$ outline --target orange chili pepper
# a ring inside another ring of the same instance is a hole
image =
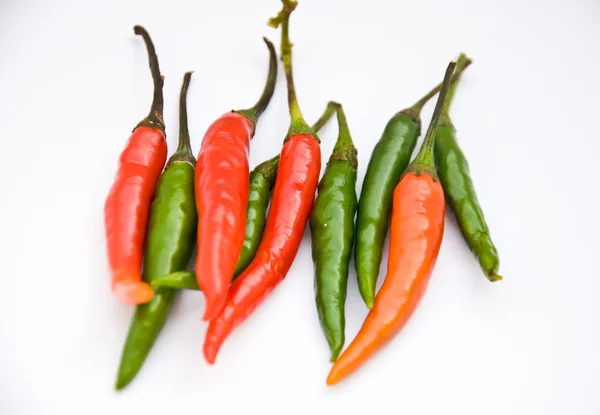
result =
[[[419,303],[428,285],[429,279],[437,258],[443,235],[445,206],[444,193],[435,171],[433,152],[437,126],[445,98],[456,63],[452,61],[448,66],[432,120],[420,152],[408,167],[394,192],[390,237],[390,245],[387,274],[384,283],[376,297],[373,306],[356,337],[347,349],[334,364],[327,379],[328,386],[335,384],[349,375],[361,366],[377,351],[397,334],[411,316]]]
[[[154,194],[157,181],[166,161],[167,149],[163,116],[163,79],[160,73],[155,48],[147,31],[142,26],[134,26],[134,32],[142,36],[147,48],[154,85],[154,97],[149,115],[137,125],[126,144],[121,154],[115,179],[105,202],[104,217],[108,259],[112,280],[111,288],[114,294],[122,303],[129,305],[145,303],[153,298],[153,290],[149,285],[141,280],[141,267],[143,247],[145,239],[150,207]]]

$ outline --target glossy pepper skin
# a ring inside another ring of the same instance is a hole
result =
[[[458,143],[456,136],[456,130],[450,118],[448,111],[457,83],[454,82],[449,92],[437,132],[435,148],[435,158],[438,174],[446,195],[446,197],[464,237],[479,263],[487,278],[493,282],[503,279],[498,273],[500,260],[497,250],[490,236],[489,228],[480,205],[470,173],[468,162]],[[458,64],[467,59],[466,56],[461,55]]]
[[[195,160],[190,149],[185,100],[192,73],[186,73],[182,87],[180,106],[180,141],[178,149],[171,157],[158,182],[156,194],[151,206],[144,260],[143,276],[144,282],[151,283],[157,278],[186,268],[191,258],[195,244],[196,234],[197,216],[194,199],[194,178]],[[177,291],[169,288],[157,288],[151,301],[137,306],[122,354],[116,385],[116,389],[122,389],[135,377],[150,351],[164,324],[173,304]]]
[[[168,288],[189,290],[193,290],[198,291],[200,289],[197,283],[196,275],[195,271],[189,271],[185,270],[183,271],[178,271],[168,274],[162,276],[153,280],[151,285],[155,290],[159,288]]]
[[[320,169],[320,157],[319,144],[312,135],[295,134],[289,137],[283,148],[274,193],[266,223],[264,235],[255,257],[246,269],[232,284],[223,311],[210,323],[205,340],[204,352],[208,363],[214,363],[219,349],[225,339],[236,326],[243,322],[286,275],[298,250],[312,207]]]
[[[278,155],[258,165],[250,174],[250,181],[249,200],[246,219],[246,231],[244,243],[236,268],[233,280],[244,270],[254,257],[260,243],[264,228],[266,215],[269,199],[269,193],[275,182],[280,155]],[[199,290],[195,271],[178,271],[161,277],[152,281],[152,287],[167,287],[179,289]],[[327,122],[336,111],[338,104],[330,102],[321,117],[312,127],[315,132],[319,131]]]
[[[205,339],[204,354],[209,363],[213,364],[221,346],[233,329],[244,321],[264,299],[285,277],[297,253],[313,204],[320,171],[321,159],[319,142],[316,135],[303,119],[296,100],[291,67],[291,48],[288,31],[289,16],[296,6],[296,1],[283,0],[284,7],[277,17],[270,20],[269,24],[275,27],[283,24],[281,50],[288,88],[288,99],[292,121],[280,157],[280,162],[272,200],[265,227],[264,235],[255,257],[249,265],[233,283],[228,294],[225,306],[220,314],[210,322]]]
[[[410,318],[418,305],[427,287],[431,273],[435,265],[443,236],[445,205],[443,190],[435,172],[433,157],[433,149],[436,129],[445,97],[456,63],[452,61],[448,66],[436,108],[423,145],[418,155],[408,168],[394,192],[388,265],[388,271],[383,285],[377,295],[374,304],[355,339],[334,364],[327,379],[329,385],[335,384],[349,375],[363,364],[384,345],[391,340]]]
[[[236,267],[233,277],[234,280],[245,268],[253,258],[259,245],[262,235],[265,223],[266,213],[271,189],[275,181],[279,159],[278,155],[262,163],[255,168],[250,174],[250,181],[244,242]],[[167,287],[179,289],[199,290],[195,271],[179,271],[170,274],[166,274],[154,280],[152,283],[153,288],[162,287]]]
[[[382,135],[375,147],[369,161],[358,204],[356,223],[355,263],[360,293],[366,305],[371,309],[374,299],[377,280],[381,263],[383,247],[388,227],[394,189],[408,165],[421,131],[421,123],[420,114],[422,107],[442,88],[440,83],[410,108],[404,109],[392,117],[386,126]],[[468,66],[470,60],[456,73],[458,74]]]
[[[108,261],[111,274],[111,287],[114,295],[122,304],[131,305],[144,303],[152,300],[153,292],[150,286],[142,281],[141,272],[143,246],[145,239],[150,205],[154,194],[156,183],[165,163],[167,154],[163,116],[163,97],[162,93],[163,81],[158,65],[158,61],[152,40],[146,30],[140,26],[134,26],[134,32],[142,36],[147,48],[154,85],[154,95],[150,113],[144,120],[139,123],[128,140],[121,154],[115,178],[104,205],[104,219]]]
[[[195,194],[198,213],[198,242],[196,268],[197,272],[197,281],[202,290],[206,300],[206,309],[203,320],[212,320],[223,308],[244,240],[249,184],[248,158],[250,141],[254,133],[257,120],[268,104],[273,94],[277,71],[277,61],[273,45],[265,38],[270,54],[270,67],[266,85],[263,94],[255,106],[249,110],[235,111],[224,114],[210,126],[203,139],[199,154],[195,178]]]
[[[269,200],[270,193],[275,181],[279,160],[279,155],[258,165],[250,174],[250,179],[248,201],[246,212],[246,220],[244,240],[240,254],[235,269],[233,278],[237,277],[244,270],[254,257],[260,243],[264,228],[266,219],[266,212]]]
[[[356,227],[355,265],[360,293],[367,306],[371,309],[375,293],[375,288],[382,257],[382,251],[387,230],[389,217],[392,205],[393,190],[407,166],[420,134],[421,123],[419,118],[413,118],[409,113],[399,112],[388,122],[380,139],[374,149],[368,165],[359,200]]]
[[[357,206],[356,186],[357,174],[357,151],[352,141],[343,110],[340,105],[337,110],[339,130],[338,138],[318,188],[318,193],[310,219],[310,224],[312,243],[312,255],[315,268],[315,298],[320,322],[331,351],[331,361],[335,361],[344,344],[345,317],[344,310],[347,288],[349,265],[354,237],[354,218]]]

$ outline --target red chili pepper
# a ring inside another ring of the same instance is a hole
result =
[[[282,23],[282,42],[281,47],[288,87],[288,96],[291,118],[290,128],[281,153],[277,178],[262,240],[255,257],[246,269],[232,284],[227,297],[225,307],[217,317],[210,323],[205,340],[204,353],[208,363],[213,363],[222,344],[234,328],[245,320],[262,301],[285,277],[297,253],[313,204],[321,166],[321,157],[318,137],[303,119],[297,103],[292,76],[291,59],[291,46],[288,33],[289,16],[296,6],[296,1],[283,0],[284,7],[277,17],[270,20],[269,25],[276,27]]]
[[[163,96],[162,91],[163,83],[154,46],[147,31],[142,26],[134,26],[134,32],[143,37],[149,56],[149,62],[154,84],[154,97],[149,115],[137,125],[127,142],[119,160],[118,169],[112,186],[105,202],[104,215],[109,267],[111,272],[113,293],[123,304],[132,305],[148,302],[153,296],[152,288],[141,280],[141,263],[150,206],[157,181],[166,161],[167,149],[163,116]]]
[[[257,120],[268,104],[273,94],[277,72],[277,61],[274,46],[265,38],[270,55],[270,68],[263,94],[255,106],[248,110],[234,111],[224,114],[210,126],[203,139],[198,158],[195,176],[195,194],[198,213],[198,239],[196,272],[198,284],[204,294],[206,302],[205,320],[212,320],[223,308],[241,249],[244,241],[249,182],[249,172],[248,157],[250,141],[254,133]]]

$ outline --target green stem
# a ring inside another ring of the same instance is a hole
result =
[[[179,118],[180,126],[179,137],[179,141],[178,145],[177,152],[189,152],[191,155],[191,148],[188,125],[187,110],[187,93],[189,86],[191,80],[192,72],[187,72],[184,77],[180,93],[179,110],[180,111]]]
[[[152,105],[148,116],[137,125],[139,126],[147,126],[160,129],[164,132],[165,127],[163,117],[163,89],[164,77],[160,74],[160,70],[157,56],[154,45],[146,29],[141,26],[137,25],[133,27],[135,35],[141,35],[145,43],[147,50],[150,68],[153,80],[154,88]]]
[[[316,133],[326,124],[340,106],[340,104],[334,101],[330,101],[327,105],[326,109],[318,120],[313,124],[312,129]]]
[[[449,116],[449,109],[451,105],[453,99],[462,73],[462,70],[472,62],[465,54],[461,54],[458,59],[456,67],[455,74],[452,82],[447,93],[446,98],[442,110],[442,114],[439,125],[453,125]]]
[[[275,28],[282,26],[281,47],[281,54],[284,65],[284,69],[286,77],[288,94],[288,102],[291,119],[290,127],[288,133],[287,138],[294,134],[308,134],[313,135],[311,129],[305,121],[300,110],[297,100],[293,77],[292,58],[292,45],[289,39],[289,19],[291,14],[295,9],[297,5],[297,0],[282,0],[283,7],[276,17],[270,18],[268,24]]]
[[[357,151],[352,140],[349,130],[345,114],[341,105],[339,105],[337,109],[338,128],[339,128],[338,138],[335,144],[330,160],[345,160],[351,163],[356,168],[358,164]]]
[[[442,86],[442,82],[438,84],[414,104],[410,107],[400,112],[406,113],[412,116],[416,120],[420,119],[420,113],[425,104],[439,92]],[[472,60],[465,55],[466,54],[461,54],[458,59],[456,69],[452,79],[453,86],[459,80],[460,76],[465,69],[472,63]]]
[[[280,156],[279,154],[274,157],[263,162],[256,166],[252,171],[252,173],[257,173],[263,175],[267,180],[270,183],[271,187],[274,185],[278,168]]]
[[[456,61],[452,61],[448,65],[431,121],[421,148],[419,152],[407,170],[415,172],[418,176],[422,170],[429,173],[436,179],[435,171],[434,156],[433,154],[434,150],[435,138],[439,121],[440,119],[446,96],[452,81],[452,76],[456,66]]]
[[[269,51],[269,70],[266,83],[261,96],[254,106],[248,109],[237,111],[235,111],[242,114],[249,118],[255,127],[259,117],[264,111],[268,105],[273,95],[277,78],[277,57],[273,43],[264,36],[263,39],[267,46]]]
[[[261,174],[273,185],[275,181],[280,156],[278,155],[256,166],[252,172]],[[337,102],[330,101],[327,106],[324,112],[314,125],[312,127],[315,133],[317,132],[325,125],[340,106]]]
[[[176,161],[187,161],[194,165],[196,161],[191,148],[189,131],[188,127],[187,104],[187,93],[191,79],[192,72],[187,72],[184,77],[180,93],[179,110],[179,140],[177,150],[169,160],[169,163]]]

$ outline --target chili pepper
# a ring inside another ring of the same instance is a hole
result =
[[[194,177],[195,159],[192,153],[187,123],[186,95],[191,76],[189,71],[184,78],[180,96],[180,121],[179,144],[177,150],[170,158],[164,171],[159,178],[154,199],[151,206],[142,279],[151,284],[157,277],[177,271],[185,269],[191,258],[195,244],[197,216],[194,198]],[[136,376],[163,326],[174,302],[176,290],[165,288],[157,288],[150,302],[137,306],[122,354],[116,385],[116,389],[122,389]]]
[[[270,191],[274,185],[279,162],[279,155],[274,157],[258,165],[250,174],[250,186],[248,204],[246,215],[246,224],[244,241],[234,273],[234,278],[238,276],[248,265],[254,257],[260,243],[265,224],[265,220]],[[319,131],[322,126],[330,119],[336,109],[335,103],[329,103],[325,111],[320,118],[312,127],[315,132]]]
[[[204,136],[198,158],[198,166],[195,177],[195,191],[198,214],[198,242],[196,268],[198,285],[202,288],[206,301],[204,320],[212,320],[222,309],[225,303],[228,288],[235,270],[237,261],[244,242],[246,209],[248,202],[249,178],[248,157],[250,140],[254,134],[257,120],[267,106],[273,94],[277,75],[277,62],[275,50],[271,42],[264,38],[270,52],[270,66],[267,81],[262,95],[257,103],[250,109],[226,113],[214,122]]]
[[[493,282],[501,280],[502,276],[498,274],[499,258],[497,250],[491,239],[488,225],[485,220],[482,208],[479,203],[470,173],[468,162],[457,141],[455,128],[449,116],[449,107],[455,91],[457,80],[450,89],[445,103],[437,132],[435,150],[435,159],[440,180],[444,189],[449,204],[454,213],[463,235],[479,262],[482,269],[489,280]],[[465,55],[460,55],[458,64],[467,59]]]
[[[268,205],[270,192],[275,180],[279,159],[278,155],[258,165],[250,174],[250,179],[244,241],[233,276],[233,280],[241,273],[253,258],[260,242],[265,223],[266,210]],[[152,287],[168,287],[180,289],[184,289],[199,290],[196,273],[192,271],[181,271],[166,275],[153,281]]]
[[[371,156],[363,183],[357,209],[355,255],[355,265],[360,293],[366,305],[372,308],[382,255],[382,251],[387,230],[392,203],[393,192],[408,164],[421,131],[421,124],[420,113],[424,105],[439,91],[441,83],[412,106],[397,113],[388,122],[380,139],[376,145]],[[471,61],[466,61],[463,66],[457,71],[457,75],[469,65]]]
[[[337,113],[339,129],[338,138],[318,188],[318,194],[310,218],[310,225],[312,240],[312,255],[315,266],[315,296],[319,319],[332,353],[330,361],[335,361],[344,343],[344,333],[345,323],[344,308],[347,289],[348,271],[354,236],[354,218],[357,206],[356,186],[358,160],[357,151],[353,143],[342,107],[338,106]]]
[[[233,278],[237,277],[246,267],[250,262],[255,254],[261,239],[265,224],[266,210],[268,205],[270,193],[275,181],[279,160],[279,155],[278,155],[256,166],[250,174],[250,179],[248,199],[248,203],[246,211],[246,217],[245,234],[242,248],[234,271]]]
[[[291,62],[291,45],[289,39],[289,17],[298,3],[293,0],[282,0],[283,8],[277,17],[270,19],[269,24],[275,28],[282,23],[282,38],[281,49],[288,89],[288,100],[291,119],[290,127],[281,152],[279,167],[271,205],[266,222],[264,235],[255,257],[249,265],[233,283],[230,288],[224,309],[209,325],[205,339],[204,354],[209,363],[214,363],[218,350],[233,329],[244,321],[262,301],[285,277],[297,253],[313,204],[321,167],[319,139],[312,129],[304,120],[297,102],[293,81]]]
[[[240,274],[254,257],[260,243],[265,223],[266,212],[269,200],[269,195],[271,188],[275,182],[279,160],[279,154],[257,166],[250,175],[250,183],[249,200],[246,219],[246,232],[244,244],[236,268],[234,279]],[[167,287],[180,289],[199,290],[195,271],[178,271],[153,280],[151,285],[155,288],[160,287]],[[319,119],[312,127],[315,132],[320,130],[336,111],[339,104],[330,102]]]
[[[141,281],[142,250],[146,234],[149,210],[157,181],[166,161],[167,149],[163,116],[163,96],[162,91],[163,83],[154,46],[148,33],[142,26],[134,26],[134,33],[142,36],[146,45],[154,86],[153,100],[149,115],[135,127],[120,156],[117,172],[112,186],[105,202],[104,211],[105,231],[109,266],[112,279],[111,288],[118,300],[127,305],[133,305],[148,302],[153,297],[153,291],[149,285]]]
[[[420,301],[427,287],[430,275],[435,264],[443,236],[445,204],[443,190],[436,175],[433,154],[436,131],[444,100],[457,62],[453,61],[448,65],[433,116],[421,149],[416,157],[408,167],[399,183],[394,190],[388,270],[384,283],[377,295],[374,304],[355,339],[334,364],[327,379],[329,385],[335,384],[357,369],[398,332],[410,317]]]

